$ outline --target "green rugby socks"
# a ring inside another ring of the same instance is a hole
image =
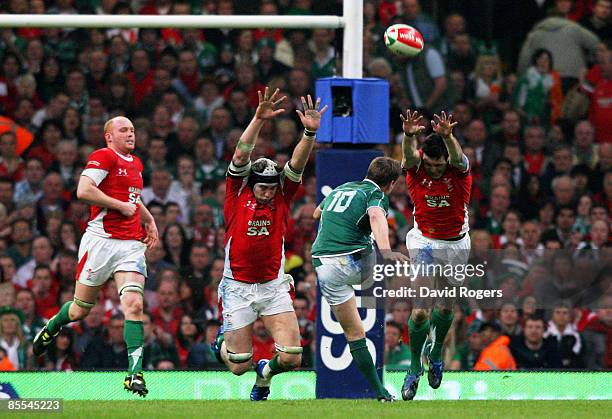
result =
[[[428,319],[421,323],[416,324],[411,316],[408,322],[410,343],[411,356],[410,374],[417,374],[421,372],[422,367],[421,356],[423,347],[427,339],[429,333],[430,323]]]
[[[129,373],[134,374],[142,371],[143,352],[144,334],[143,322],[141,321],[125,320],[124,325],[124,339],[126,343],[128,355]]]
[[[432,315],[431,325],[432,327],[434,338],[434,343],[430,352],[430,358],[434,361],[440,361],[441,359],[442,349],[445,338],[452,323],[454,315],[453,311],[447,312],[441,312],[438,308],[434,308]]]
[[[378,375],[370,353],[367,348],[366,339],[363,338],[358,340],[348,342],[351,354],[358,368],[367,380],[370,386],[376,393],[377,397],[388,397],[388,393],[384,387]]]
[[[60,331],[61,327],[71,322],[72,321],[69,316],[69,311],[71,304],[72,306],[73,301],[68,301],[62,306],[59,312],[48,321],[47,326],[48,331],[50,335],[55,335]]]

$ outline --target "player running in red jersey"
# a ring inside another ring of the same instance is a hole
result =
[[[406,117],[402,116],[404,135],[402,146],[403,154],[402,166],[407,172],[406,180],[408,192],[414,205],[414,225],[407,235],[406,243],[413,266],[456,266],[467,263],[470,249],[468,213],[472,180],[469,161],[452,133],[455,122],[443,111],[441,117],[436,114],[431,122],[434,133],[425,140],[421,149],[417,151],[417,136],[426,129],[418,113],[408,110]],[[415,301],[409,321],[409,333],[412,356],[410,370],[407,374],[402,389],[402,399],[411,401],[416,393],[419,380],[423,372],[421,357],[425,351],[429,361],[428,382],[433,389],[440,387],[443,371],[442,346],[453,319],[453,298],[437,298],[434,304],[430,319],[429,311],[430,305],[423,301]],[[439,289],[460,284],[455,278],[441,277],[430,277],[429,286]],[[431,327],[433,340],[423,351]]]
[[[272,376],[297,367],[301,364],[300,333],[290,294],[293,288],[292,278],[284,273],[284,240],[291,203],[301,181],[301,177],[314,144],[315,135],[327,105],[319,111],[320,99],[314,105],[311,96],[301,98],[305,112],[297,111],[304,128],[304,134],[295,149],[289,162],[281,169],[271,160],[262,157],[251,164],[250,156],[261,128],[266,120],[271,120],[285,110],[276,108],[286,97],[278,98],[279,88],[271,96],[267,87],[264,92],[259,92],[259,104],[254,117],[239,140],[227,173],[224,213],[226,231],[224,276],[219,286],[219,297],[222,309],[223,324],[213,349],[218,358],[237,376],[252,369],[252,342],[253,324],[259,316],[274,339],[277,353],[271,360],[260,360],[256,366],[257,378],[250,397],[254,401],[267,400]]]
[[[153,217],[139,199],[143,186],[142,174],[143,166],[139,158],[132,154],[135,146],[135,137],[133,123],[125,117],[116,117],[106,122],[104,132],[107,148],[99,149],[91,154],[81,175],[77,189],[77,197],[91,205],[90,220],[79,247],[79,262],[76,277],[74,300],[64,304],[59,311],[36,336],[33,343],[33,353],[38,356],[42,355],[64,325],[84,318],[95,304],[100,287],[113,276],[121,299],[122,310],[125,316],[124,335],[128,353],[129,371],[124,381],[124,388],[143,397],[148,393],[142,372],[142,358],[144,334],[142,321],[144,284],[146,275],[145,248],[154,246],[158,240],[158,231]],[[144,240],[141,222],[145,228]]]

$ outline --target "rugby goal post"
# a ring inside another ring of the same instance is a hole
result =
[[[23,27],[46,28],[54,27],[65,28],[207,28],[235,28],[239,29],[258,28],[285,28],[289,29],[302,28],[312,29],[323,28],[335,29],[344,28],[342,59],[342,76],[346,78],[362,78],[363,12],[363,2],[359,0],[343,0],[343,16],[328,15],[292,16],[240,15],[120,15],[16,14],[0,14],[0,28],[18,28]]]

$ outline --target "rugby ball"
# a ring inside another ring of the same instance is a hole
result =
[[[405,24],[394,24],[386,29],[384,36],[385,46],[393,53],[401,56],[412,57],[418,55],[423,50],[424,42],[422,35],[414,28]]]

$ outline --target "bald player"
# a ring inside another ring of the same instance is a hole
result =
[[[147,275],[144,251],[146,247],[154,247],[158,240],[158,231],[153,217],[140,200],[143,184],[142,175],[143,165],[140,159],[132,154],[135,147],[135,133],[133,123],[125,117],[115,117],[105,123],[104,136],[107,147],[97,150],[90,155],[78,183],[77,197],[91,206],[90,220],[80,243],[74,299],[64,304],[59,311],[36,336],[33,343],[33,353],[38,356],[43,354],[59,333],[63,325],[85,318],[96,302],[99,290],[111,277],[115,279],[125,317],[124,328],[124,339],[127,347],[129,371],[124,381],[124,388],[143,397],[148,393],[142,373],[143,337],[143,293],[145,279]]]

